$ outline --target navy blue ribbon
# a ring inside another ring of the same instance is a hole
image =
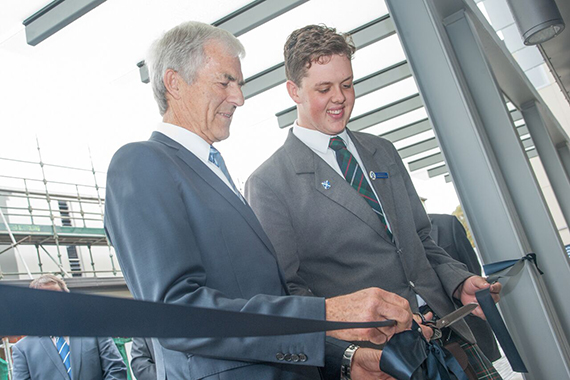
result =
[[[457,361],[449,351],[441,347],[436,341],[427,341],[424,337],[418,324],[413,321],[411,330],[404,331],[393,336],[388,342],[383,350],[380,363],[380,368],[386,373],[398,380],[418,380],[422,379],[433,380],[452,380],[450,372],[459,380],[467,380],[467,376]]]
[[[484,289],[476,292],[476,298],[484,313],[488,322],[491,327],[511,366],[514,371],[519,372],[527,373],[528,371],[500,314],[490,293],[490,289]],[[509,260],[488,264],[483,266],[485,272],[488,276],[487,281],[492,284],[502,278],[508,278],[516,276],[520,273],[526,262],[533,263],[540,275],[544,274],[537,265],[536,253],[530,253],[519,259]],[[505,285],[502,292],[504,296],[509,293],[511,289]]]
[[[507,260],[483,265],[484,272],[488,276],[487,281],[494,284],[498,279],[516,276],[522,269],[526,261],[533,263],[540,275],[544,274],[538,266],[537,262],[536,253],[530,253],[519,259]],[[508,272],[502,273],[504,270],[511,268]]]
[[[101,296],[33,289],[4,285],[0,285],[0,304],[2,308],[0,327],[0,336],[30,335],[35,336],[126,336],[130,337],[185,338],[209,337],[213,338],[284,335],[353,328],[369,328],[395,325],[393,320],[360,323],[340,322],[278,316],[150,302]]]
[[[490,289],[488,288],[476,292],[476,298],[485,315],[485,316],[506,356],[513,370],[517,372],[528,372],[524,363],[511,337],[490,293]]]

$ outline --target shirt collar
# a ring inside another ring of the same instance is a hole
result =
[[[328,135],[316,130],[305,128],[298,125],[296,120],[293,126],[293,132],[297,138],[298,138],[310,148],[323,154],[325,154],[329,147],[330,139],[335,136]],[[340,134],[336,135],[342,139],[348,147],[350,140],[347,132],[345,128]]]
[[[200,159],[207,162],[209,158],[210,150],[210,146],[206,141],[196,134],[182,127],[170,123],[160,122],[156,130],[182,145]]]

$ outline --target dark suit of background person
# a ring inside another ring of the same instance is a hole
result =
[[[71,379],[76,380],[127,380],[126,366],[118,350],[111,338],[79,337],[70,337],[69,341],[71,361]],[[13,353],[13,380],[69,380],[70,378],[55,345],[50,337],[34,337],[30,336],[24,338],[12,347]]]
[[[333,307],[334,300],[312,297],[290,297],[272,245],[250,207],[215,173],[213,168],[178,142],[160,132],[154,132],[148,141],[127,144],[114,155],[108,171],[106,194],[105,229],[115,249],[128,287],[136,299],[228,310],[324,320],[330,310],[344,310],[356,319],[365,310],[343,306],[345,297]],[[318,379],[321,375],[316,367],[325,365],[325,333],[306,334],[269,337],[229,338],[164,339],[154,342],[158,378],[179,379]],[[207,58],[193,81],[187,83],[177,69],[167,68],[160,78],[168,90],[167,106],[163,119],[172,133],[187,136],[192,130],[202,143],[210,144],[228,138],[231,113],[244,102],[240,86],[243,79],[238,57],[217,38],[204,43],[202,50]],[[205,24],[188,22],[180,25],[167,33],[163,38],[171,41],[163,46],[177,45],[172,40],[182,36],[184,44],[208,33],[213,27]],[[402,306],[399,326],[411,325],[411,314]],[[381,302],[377,299],[373,302],[375,311]],[[199,34],[187,35],[196,29],[201,29]],[[374,313],[374,319],[381,319],[380,313]],[[343,349],[337,357],[340,365]]]
[[[363,133],[349,133],[367,171],[388,172],[388,178],[379,178],[371,182],[375,189],[392,230],[394,241],[390,239],[372,209],[350,184],[294,135],[291,130],[284,145],[252,174],[246,184],[246,196],[273,244],[292,294],[329,297],[373,286],[393,292],[407,299],[414,311],[418,311],[417,295],[421,296],[438,316],[442,316],[454,310],[452,295],[459,284],[472,275],[463,264],[453,259],[434,243],[430,236],[430,222],[401,159],[393,145],[385,139]],[[476,341],[464,321],[454,323],[453,328],[468,342]],[[329,180],[330,189],[322,185]]]
[[[148,338],[133,338],[131,350],[131,368],[137,380],[156,380],[157,378],[152,339]]]
[[[444,249],[453,258],[466,264],[470,272],[480,275],[482,274],[481,266],[474,250],[461,223],[454,215],[440,214],[429,214],[432,223],[432,227],[430,235],[436,244]],[[477,341],[478,345],[490,361],[495,361],[501,357],[497,342],[488,322],[472,315],[468,315],[465,319]]]

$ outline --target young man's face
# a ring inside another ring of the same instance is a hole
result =
[[[354,105],[355,99],[351,61],[343,55],[334,55],[330,57],[325,57],[320,61],[314,62],[308,70],[307,75],[302,79],[300,87],[291,81],[287,81],[287,88],[291,97],[297,104],[299,126],[309,129],[316,130],[328,135],[337,135],[343,131],[350,117]]]

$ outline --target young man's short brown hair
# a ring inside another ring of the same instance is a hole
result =
[[[317,62],[322,63],[322,60],[333,55],[342,55],[346,57],[350,60],[356,50],[350,34],[338,33],[335,28],[331,28],[321,24],[322,25],[309,25],[294,31],[288,38],[284,47],[284,54],[285,68],[287,79],[292,81],[300,88],[302,80],[313,63]]]

